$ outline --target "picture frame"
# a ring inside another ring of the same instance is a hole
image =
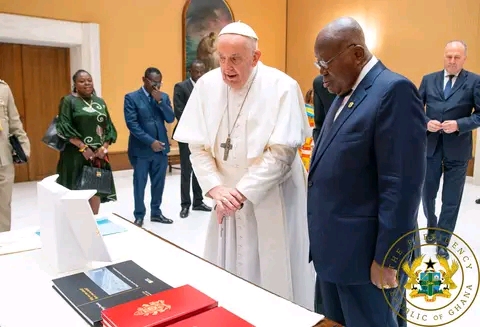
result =
[[[189,78],[189,67],[194,60],[198,59],[204,62],[207,71],[218,67],[218,60],[215,55],[216,47],[216,39],[218,34],[224,26],[234,21],[234,15],[230,6],[226,0],[187,0],[184,6],[182,15],[183,33],[183,51],[182,74],[184,79]]]

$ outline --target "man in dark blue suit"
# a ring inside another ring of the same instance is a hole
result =
[[[149,175],[151,186],[151,221],[170,224],[174,221],[164,216],[160,208],[163,194],[168,163],[167,155],[170,149],[165,122],[172,123],[175,119],[170,100],[167,94],[159,90],[162,84],[162,73],[156,68],[151,67],[146,70],[143,79],[144,84],[139,90],[126,94],[124,101],[124,113],[127,126],[130,132],[128,147],[128,156],[134,171],[133,177],[134,199],[135,204],[134,215],[136,225],[142,226],[146,210],[144,200],[145,189]]]
[[[480,80],[479,76],[463,69],[467,49],[466,44],[460,41],[452,41],[446,45],[444,53],[444,70],[427,75],[423,77],[419,90],[422,100],[426,107],[428,148],[427,149],[427,171],[422,200],[424,212],[429,228],[437,228],[442,230],[429,230],[426,236],[426,242],[432,244],[436,242],[438,246],[437,250],[438,254],[448,258],[449,233],[454,231],[461,201],[467,172],[468,162],[472,157],[472,131],[480,126]],[[442,196],[442,206],[438,221],[435,212],[435,204],[442,171],[444,176]]]
[[[405,275],[399,272],[400,279],[396,278],[400,265],[409,258],[409,252],[414,244],[414,234],[426,164],[426,130],[423,106],[416,87],[410,80],[389,70],[368,51],[362,29],[353,18],[340,18],[329,24],[318,34],[315,45],[315,52],[319,69],[324,78],[325,87],[337,95],[328,112],[312,156],[308,184],[307,208],[310,244],[310,254],[314,264],[322,295],[325,316],[349,327],[395,327],[399,326],[402,297],[406,280]]]
[[[329,92],[323,85],[323,77],[320,73],[313,81],[314,103],[314,119],[315,125],[312,135],[315,143],[319,135],[329,109],[336,96],[335,94]],[[318,279],[315,284],[315,299],[314,303],[315,311],[319,313],[323,313],[324,312],[321,295],[320,284]]]

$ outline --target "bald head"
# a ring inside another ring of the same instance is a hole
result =
[[[360,45],[366,48],[365,38],[363,30],[358,22],[354,19],[350,17],[343,17],[335,20],[330,23],[321,30],[317,36],[316,43],[323,42],[330,42],[336,44],[344,45],[355,44]]]
[[[458,49],[464,52],[465,56],[467,52],[467,47],[466,43],[460,40],[454,40],[448,42],[445,47],[445,50],[456,49]]]
[[[444,68],[448,74],[454,75],[458,75],[458,73],[462,70],[467,57],[466,54],[467,50],[467,46],[465,42],[457,40],[451,41],[446,44],[444,52]]]
[[[331,92],[337,94],[342,94],[351,90],[366,63],[373,57],[366,45],[364,33],[359,23],[354,19],[350,17],[342,17],[331,22],[320,31],[317,36],[314,47],[315,54],[320,72],[324,77],[324,86]]]

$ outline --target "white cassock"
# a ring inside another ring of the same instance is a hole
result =
[[[218,224],[215,211],[212,214],[208,229],[205,251],[205,259],[255,284],[313,311],[315,275],[314,269],[309,262],[309,242],[307,227],[306,200],[307,185],[306,172],[297,151],[310,132],[301,91],[297,82],[279,70],[258,63],[243,89],[229,91],[227,107],[227,86],[223,81],[219,67],[209,72],[197,81],[175,132],[174,139],[189,144],[193,169],[201,187],[206,192],[219,185],[238,189],[247,199],[243,208],[224,220],[222,225]],[[224,150],[220,144],[226,141],[229,130],[233,147],[226,161],[223,160]],[[245,103],[234,127],[232,126],[245,98]]]

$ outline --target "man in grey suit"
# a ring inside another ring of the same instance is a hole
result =
[[[16,135],[27,157],[30,157],[30,142],[25,132],[17,110],[11,90],[8,84],[0,79],[0,232],[10,231],[11,225],[11,204],[13,187],[15,175],[15,169],[9,139],[9,135]]]
[[[427,124],[427,169],[422,198],[424,212],[428,222],[428,228],[432,228],[426,235],[426,243],[431,244],[437,243],[437,254],[448,258],[449,254],[447,250],[450,240],[449,233],[454,231],[464,188],[468,163],[472,156],[472,131],[480,126],[480,76],[471,72],[464,70],[463,66],[467,57],[467,45],[461,41],[452,41],[446,44],[444,55],[444,69],[424,76],[420,85],[419,92],[426,108]],[[442,173],[444,175],[441,212],[438,220],[435,212],[435,202]],[[449,232],[442,232],[433,228],[441,229]]]

